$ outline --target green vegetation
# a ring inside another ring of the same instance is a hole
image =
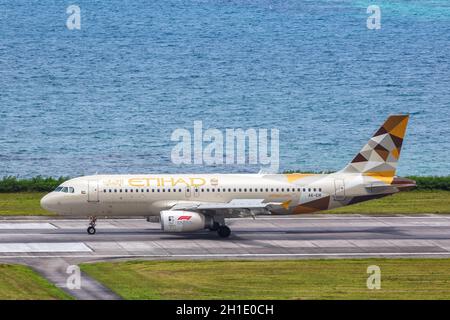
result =
[[[65,177],[55,178],[49,177],[45,178],[40,176],[28,179],[19,179],[13,176],[7,176],[0,180],[0,193],[28,192],[48,192],[54,190],[58,185],[71,178]]]
[[[333,210],[326,212],[331,213],[355,213],[359,214],[382,213],[402,214],[413,213],[450,213],[450,176],[440,177],[427,177],[411,176],[407,178],[415,180],[418,186],[416,190],[409,192],[404,192],[380,199],[366,202]],[[44,210],[40,206],[40,200],[46,192],[50,192],[69,177],[51,178],[36,177],[29,179],[19,179],[15,177],[4,177],[0,182],[0,215],[54,215]]]
[[[19,179],[13,176],[8,176],[0,180],[0,193],[29,192],[48,192],[54,190],[58,185],[71,178],[67,177],[54,178],[50,177],[45,178],[40,176],[27,179]],[[407,178],[415,180],[417,183],[417,190],[445,190],[450,191],[450,176],[444,176],[440,177],[436,176],[408,176]],[[294,173],[298,172],[293,170],[284,172],[285,173]],[[325,173],[331,173],[330,171]]]
[[[0,264],[0,300],[34,300],[41,299],[39,300],[72,299],[70,296],[40,276],[28,267],[19,265],[14,265]]]
[[[327,211],[324,213],[342,213],[365,214],[414,214],[437,213],[450,213],[450,191],[432,190],[428,191],[417,191],[401,192],[394,195],[375,200],[364,202]]]
[[[405,178],[411,179],[416,181],[417,186],[415,190],[443,190],[450,191],[450,176],[406,176]],[[303,172],[295,170],[288,170],[283,173],[289,174],[294,173],[313,173],[318,174],[319,172]],[[321,172],[326,174],[333,173],[332,171]]]
[[[0,193],[0,215],[54,215],[54,213],[49,212],[45,210],[40,207],[40,200],[46,193],[39,193],[35,192],[33,193]]]
[[[448,272],[450,268],[450,259],[335,259],[329,260],[232,261],[152,261],[110,262],[81,265],[83,270],[126,299],[334,299],[450,299],[450,278]],[[378,265],[381,270],[381,290],[369,290],[366,285],[368,276],[366,268],[371,265]]]
[[[436,176],[408,176],[407,178],[411,179],[415,181],[416,181],[417,186],[416,190],[445,190],[450,191],[450,176],[440,176],[442,177]]]
[[[393,214],[409,214],[442,213],[450,213],[450,191],[431,190],[429,191],[417,191],[403,192],[390,196],[381,199],[373,200],[324,212],[326,213],[381,214],[379,213]],[[40,207],[40,200],[46,193],[0,193],[0,215],[54,215],[53,213],[46,211]]]

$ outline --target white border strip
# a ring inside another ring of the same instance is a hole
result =
[[[139,258],[139,257],[146,258],[225,258],[262,257],[338,257],[372,257],[395,256],[450,256],[450,252],[416,252],[408,253],[402,252],[372,253],[360,252],[358,253],[320,253],[276,254],[196,254],[137,254],[107,255],[103,254],[99,255],[94,254],[90,255],[40,255],[36,256],[30,255],[10,255],[0,256],[0,262],[2,259],[15,258],[94,258],[126,258],[130,257]]]
[[[0,222],[0,230],[24,230],[22,229],[29,230],[37,230],[54,229],[58,229],[53,224],[49,223],[45,223],[39,222],[40,223],[28,222],[24,223],[6,222]]]
[[[82,242],[70,242],[65,243],[0,243],[0,253],[34,253],[41,252],[45,253],[54,252],[91,252],[93,251]]]

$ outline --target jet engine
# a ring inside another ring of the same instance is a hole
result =
[[[161,221],[161,229],[165,232],[191,232],[213,227],[214,223],[212,218],[203,214],[195,212],[179,210],[169,211],[171,210],[160,211]]]

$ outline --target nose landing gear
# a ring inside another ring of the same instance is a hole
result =
[[[97,218],[92,216],[88,219],[90,219],[89,226],[87,229],[87,233],[91,235],[94,235],[96,232],[96,227],[95,229]]]

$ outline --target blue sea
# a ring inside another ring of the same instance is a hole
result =
[[[389,114],[408,113],[411,117],[398,171],[399,175],[450,175],[450,2],[446,0],[415,0],[362,1],[326,0],[154,1],[83,0],[63,1],[0,1],[0,176],[73,176],[100,173],[258,172],[256,165],[174,165],[171,160],[171,151],[175,144],[169,137],[177,127],[192,130],[194,121],[202,121],[205,129],[248,128],[278,129],[280,133],[280,171],[292,169],[308,171],[337,170],[349,162]],[[69,30],[66,26],[67,8],[71,3],[80,7],[81,30]],[[368,5],[379,5],[381,12],[381,29],[371,31],[366,25]]]

